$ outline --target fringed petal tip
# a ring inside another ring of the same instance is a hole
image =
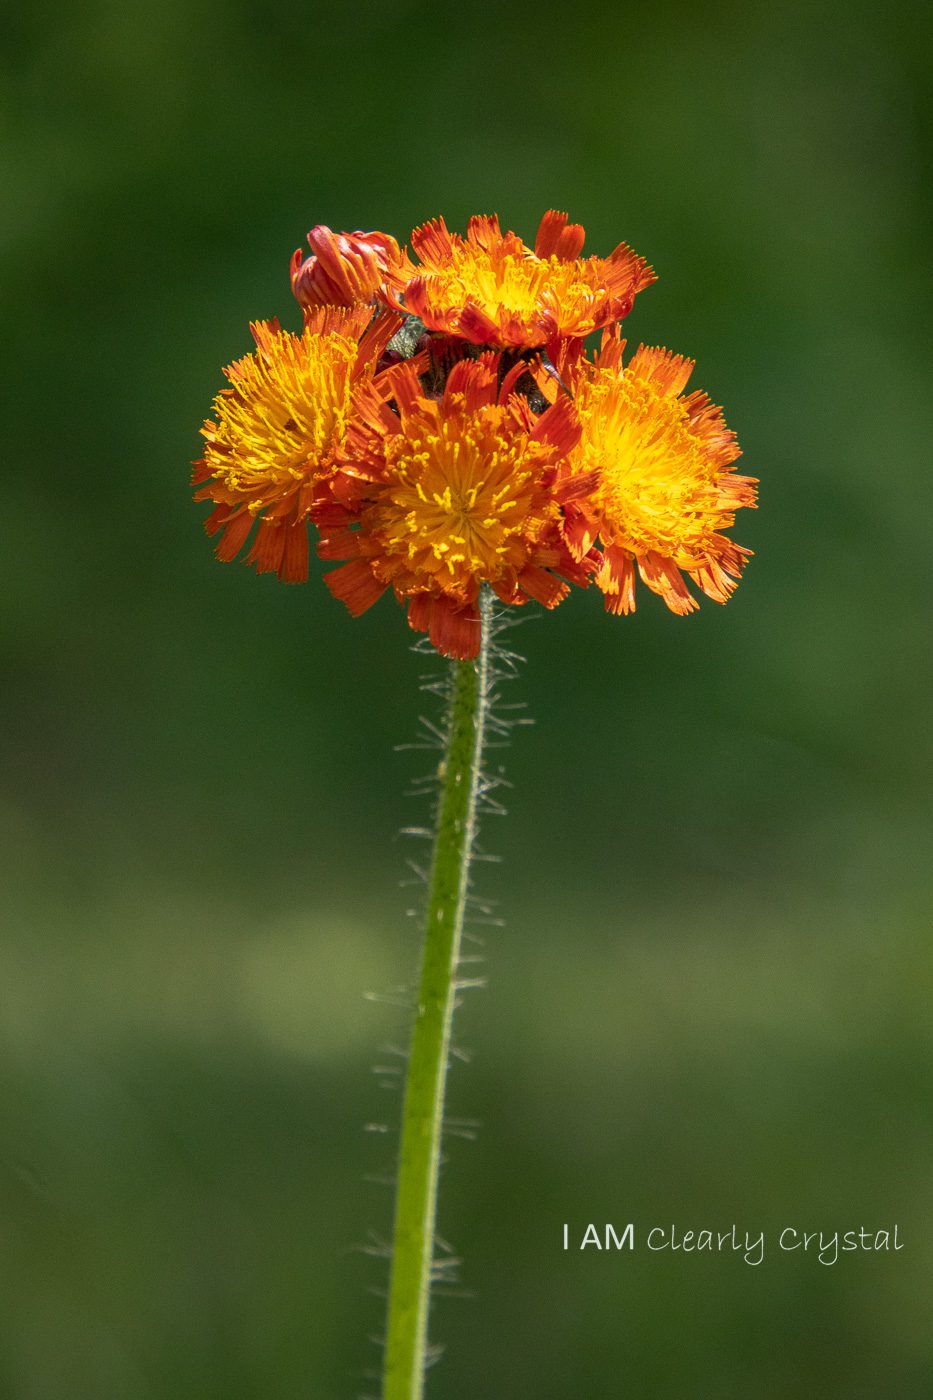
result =
[[[682,393],[695,367],[695,361],[669,351],[662,347],[650,347],[640,344],[629,361],[626,372],[632,376],[654,385],[660,393],[668,397],[676,397]]]
[[[580,256],[585,240],[585,230],[582,225],[569,223],[567,213],[551,209],[545,213],[539,226],[534,249],[536,256],[543,259],[553,256],[563,262],[573,261]]]
[[[289,524],[273,520],[261,519],[254,541],[245,561],[255,567],[257,573],[275,573],[283,583],[303,583],[307,581],[309,558],[308,527],[305,521],[295,524]]]

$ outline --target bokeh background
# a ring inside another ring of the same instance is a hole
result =
[[[433,757],[392,747],[415,738],[424,663],[390,600],[353,623],[318,583],[294,589],[214,561],[186,483],[221,366],[248,348],[247,321],[275,313],[294,326],[286,261],[312,223],[407,232],[440,210],[454,227],[484,210],[531,237],[546,206],[569,208],[599,252],[626,238],[660,274],[628,322],[630,336],[698,356],[697,383],[726,405],[762,499],[734,533],[757,553],[732,604],[679,621],[645,592],[636,617],[613,621],[587,593],[513,634],[528,661],[511,693],[536,720],[501,758],[513,783],[507,820],[488,823],[485,843],[505,859],[480,877],[507,920],[487,933],[489,989],[468,999],[457,1030],[473,1061],[453,1068],[451,1112],[481,1121],[476,1142],[450,1141],[440,1229],[464,1260],[462,1298],[438,1300],[431,1330],[447,1350],[429,1393],[447,1400],[928,1396],[933,1388],[931,805],[929,257],[930,13],[918,4],[653,5],[259,4],[252,0],[91,0],[79,6],[7,6],[4,13],[2,277],[5,334],[0,608],[3,614],[0,1392],[12,1400],[331,1400],[373,1392],[385,1264],[367,1253],[389,1230],[392,1139],[363,1125],[395,1122],[399,1100],[373,1071],[406,1036],[402,1011],[364,998],[407,981],[418,956],[400,827],[425,816],[406,789]],[[605,1222],[768,1231],[769,1254],[755,1270],[731,1256],[563,1254],[560,1228]],[[893,1228],[902,1252],[845,1256],[832,1268],[773,1248],[778,1229]]]

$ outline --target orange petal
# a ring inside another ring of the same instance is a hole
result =
[[[531,434],[534,441],[547,442],[554,446],[562,457],[568,455],[580,439],[581,427],[572,399],[567,395],[561,395],[538,419]]]
[[[687,615],[698,608],[698,604],[687,588],[680,572],[675,565],[652,550],[637,559],[639,573],[646,584],[663,599],[670,610],[678,615]]]
[[[646,382],[654,384],[661,393],[674,398],[683,391],[695,366],[695,361],[671,352],[664,348],[639,345],[629,362],[625,372]]]
[[[307,581],[309,556],[308,530],[306,522],[303,520],[295,524],[281,527],[285,538],[279,572],[280,579],[286,583],[301,583]]]
[[[384,352],[389,341],[403,323],[403,316],[395,311],[383,310],[372,321],[360,339],[356,367],[359,372],[368,363],[377,361]]]
[[[534,565],[528,565],[518,574],[518,584],[527,594],[548,609],[555,608],[569,592],[569,585],[544,569]]]
[[[597,526],[587,515],[572,504],[565,508],[563,527],[563,536],[570,553],[576,560],[580,560],[591,549],[597,534]]]
[[[658,279],[657,275],[644,258],[638,255],[624,241],[615,248],[606,261],[614,266],[620,282],[626,283],[634,294],[644,289]]]
[[[502,239],[501,227],[497,215],[478,215],[470,218],[468,222],[467,239],[471,242],[487,251],[494,249],[501,243]]]
[[[464,407],[468,413],[495,402],[498,372],[499,356],[493,355],[476,360],[462,359],[455,364],[448,377],[444,393],[444,403],[449,405],[453,395],[462,394],[465,399]]]
[[[247,562],[255,566],[258,573],[274,572],[281,573],[286,540],[286,529],[281,525],[262,520],[253,545],[247,557]]]
[[[499,325],[487,314],[469,301],[463,308],[457,321],[457,328],[460,334],[473,343],[486,344],[522,345],[524,342],[520,333],[518,339],[514,339],[514,329],[507,324]]]
[[[622,613],[627,615],[635,611],[635,575],[634,562],[630,553],[619,546],[610,546],[605,549],[602,563],[595,577],[596,585],[604,592],[606,609],[614,614]]]
[[[442,216],[427,222],[413,231],[411,239],[412,248],[424,263],[441,262],[449,258],[453,251],[453,241]]]
[[[343,602],[353,617],[359,616],[370,608],[382,596],[386,586],[376,580],[368,563],[360,559],[354,560],[325,575],[324,580],[333,596]]]
[[[580,255],[585,239],[585,231],[582,225],[568,223],[568,214],[551,209],[544,214],[539,226],[534,249],[536,255],[542,259],[553,255],[562,261],[572,261]]]
[[[244,510],[239,514],[233,517],[226,526],[215,551],[216,556],[220,561],[228,562],[232,561],[245,543],[254,523],[254,517],[248,510]]]
[[[445,596],[431,598],[429,617],[429,636],[432,643],[443,655],[460,660],[468,660],[477,656],[480,648],[481,628],[479,615],[476,605],[459,606]]]
[[[358,557],[360,553],[360,536],[358,531],[351,530],[347,525],[323,531],[317,545],[317,555],[323,560],[348,560]]]

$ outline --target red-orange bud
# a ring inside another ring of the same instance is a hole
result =
[[[348,307],[372,302],[386,280],[394,280],[392,275],[402,260],[398,244],[392,237],[377,231],[369,232],[335,233],[325,225],[317,225],[306,236],[314,255],[303,260],[301,250],[296,250],[291,262],[291,285],[298,302],[305,310],[324,305]]]

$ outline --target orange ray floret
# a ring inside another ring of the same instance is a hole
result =
[[[563,470],[571,477],[588,473],[595,484],[586,496],[567,502],[563,534],[574,554],[583,555],[598,541],[603,557],[594,581],[604,594],[607,609],[618,614],[635,610],[635,572],[677,614],[686,614],[699,606],[684,582],[684,573],[710,598],[724,603],[733,591],[750,551],[731,542],[722,532],[732,526],[738,508],[755,506],[756,481],[734,473],[733,463],[741,452],[719,409],[701,391],[683,395],[694,362],[661,349],[641,346],[622,368],[623,341],[608,333],[596,360],[566,366],[581,427],[580,439]]]
[[[301,248],[296,250],[291,260],[290,273],[293,292],[306,314],[319,306],[351,306],[369,304],[386,288],[396,293],[402,289],[414,271],[413,265],[392,236],[376,231],[370,232],[336,233],[326,226],[318,224],[306,235],[313,255],[303,259]]]
[[[352,560],[325,577],[330,589],[355,615],[367,609],[389,586],[407,603],[410,626],[426,633],[444,655],[463,658],[477,655],[480,635],[477,601],[481,583],[488,583],[503,602],[522,604],[532,597],[550,609],[568,593],[568,580],[585,584],[588,565],[574,561],[559,535],[559,508],[551,490],[559,460],[571,447],[578,433],[572,408],[566,399],[536,419],[522,399],[511,394],[514,373],[499,386],[499,356],[487,354],[477,361],[461,360],[452,371],[440,401],[425,397],[416,373],[406,365],[395,371],[392,392],[396,413],[375,386],[362,390],[355,402],[357,416],[348,434],[344,471],[333,480],[333,501],[315,514],[322,532],[321,554],[326,558]]]
[[[400,321],[395,313],[385,313],[370,326],[370,307],[347,310],[322,307],[312,314],[301,336],[282,330],[275,321],[252,324],[256,351],[231,364],[225,372],[230,385],[214,398],[214,416],[201,430],[206,444],[203,457],[195,464],[193,484],[201,486],[195,497],[216,504],[205,525],[209,534],[222,533],[215,553],[223,561],[233,560],[245,544],[258,518],[260,524],[247,560],[261,572],[275,571],[285,582],[305,581],[308,571],[308,517],[345,441],[353,389],[374,370],[376,360]]]
[[[560,337],[582,337],[629,314],[636,294],[654,280],[655,274],[624,242],[607,257],[580,258],[584,237],[583,227],[569,224],[566,214],[551,210],[543,216],[533,251],[513,232],[502,233],[497,217],[480,216],[470,219],[466,238],[450,233],[442,217],[429,222],[413,232],[412,245],[421,262],[404,293],[405,309],[421,318],[429,330],[456,335],[472,343],[510,349],[541,347]]]

